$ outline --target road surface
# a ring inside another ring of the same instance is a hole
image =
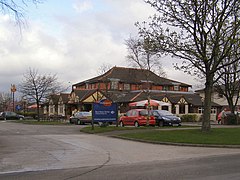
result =
[[[59,126],[27,125],[15,123],[0,121],[0,179],[163,179],[179,179],[212,179],[216,178],[221,179],[229,178],[234,179],[239,176],[240,160],[240,149],[214,148],[186,147],[150,144],[140,143],[103,136],[79,133],[80,126],[71,125]]]

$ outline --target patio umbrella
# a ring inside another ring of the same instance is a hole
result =
[[[169,106],[170,104],[165,102],[156,100],[150,99],[150,106]],[[148,100],[143,100],[141,101],[140,101],[129,103],[129,106],[147,106],[148,104]]]
[[[34,104],[27,107],[29,109],[36,109],[37,108],[37,104]]]

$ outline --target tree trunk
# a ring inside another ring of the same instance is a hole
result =
[[[235,112],[235,107],[233,101],[233,97],[232,97],[228,99],[228,102],[229,108],[232,114],[233,113]]]
[[[148,95],[147,100],[148,98],[147,112],[148,110],[147,119],[146,126],[149,126],[150,112],[150,94],[148,89]]]
[[[206,83],[205,92],[204,107],[202,123],[202,132],[209,132],[211,129],[210,123],[211,107],[211,99],[213,87],[213,75],[208,75],[210,76],[206,76]]]
[[[40,121],[40,105],[38,100],[37,103],[37,120]]]

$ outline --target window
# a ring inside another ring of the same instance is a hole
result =
[[[217,114],[217,108],[211,108],[211,114]]]
[[[130,84],[124,84],[124,90],[130,90]]]
[[[166,91],[170,90],[169,89],[169,87],[167,86],[163,86],[163,90]]]
[[[174,91],[179,91],[179,86],[175,85],[174,86]]]
[[[126,114],[127,117],[128,115],[128,117],[132,115],[132,111],[128,111]]]
[[[62,114],[63,114],[63,109],[64,111],[63,105],[60,105],[59,108],[59,113]]]
[[[201,107],[198,108],[198,113],[201,114],[202,114],[204,109]]]
[[[179,113],[181,114],[185,114],[185,104],[180,104],[179,107]]]
[[[134,110],[133,112],[132,110],[132,115],[130,116],[138,116],[138,112]]]
[[[52,104],[49,108],[50,108],[49,111],[49,113],[52,113],[50,114],[54,113],[54,108]]]
[[[116,81],[112,81],[111,84],[111,89],[117,90],[118,88],[118,82]]]

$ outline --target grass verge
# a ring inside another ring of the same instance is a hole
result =
[[[17,120],[13,122],[25,124],[38,125],[65,125],[69,124],[68,122],[64,121],[44,121],[40,120],[42,121],[32,120]]]
[[[172,127],[173,126],[159,127],[155,126],[157,127],[150,126],[148,127],[144,126],[138,127],[124,127],[108,126],[94,126],[94,130],[93,131],[91,126],[87,126],[89,127],[85,127],[80,130],[82,132],[95,134],[93,133],[103,133],[117,131],[125,131],[127,130],[132,131],[149,130],[165,129],[180,128],[180,129],[183,128],[190,127],[188,126]],[[195,126],[190,126],[193,127]]]
[[[217,129],[211,129],[211,132],[207,133],[203,133],[198,129],[179,130],[163,131],[157,130],[142,132],[138,132],[122,134],[121,134],[117,136],[128,138],[139,140],[143,140],[155,142],[164,142],[179,143],[198,144],[202,144],[223,145],[240,145],[240,140],[239,136],[240,132],[240,128],[221,128]]]
[[[139,128],[131,127],[124,127],[108,126],[103,127],[99,126],[94,126],[94,130],[93,131],[91,126],[87,126],[89,127],[85,127],[80,130],[82,132],[94,134],[97,133],[103,133],[117,131],[133,130],[143,129],[143,127]]]

